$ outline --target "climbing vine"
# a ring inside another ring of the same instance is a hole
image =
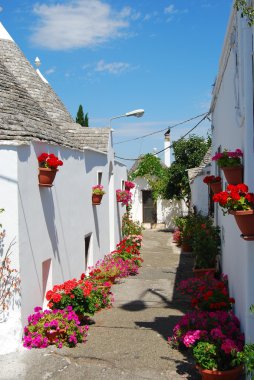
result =
[[[168,181],[168,168],[161,164],[160,159],[152,154],[148,153],[140,158],[136,169],[129,174],[129,180],[133,180],[138,177],[144,177],[147,181],[152,191],[153,197],[154,199],[158,199],[158,197],[163,195],[165,189]]]
[[[245,17],[247,19],[249,27],[254,25],[254,9],[252,5],[249,5],[248,1],[246,0],[235,0],[234,6],[237,10],[241,12],[241,17]]]

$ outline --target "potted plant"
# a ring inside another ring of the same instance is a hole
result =
[[[73,310],[71,306],[67,306],[65,310],[45,310],[43,311],[41,307],[36,307],[33,314],[28,317],[28,323],[24,329],[23,346],[29,349],[34,348],[45,348],[49,345],[54,344],[59,348],[63,346],[74,347],[77,343],[81,343],[86,341],[88,326],[79,326],[80,324],[78,317]]]
[[[212,160],[217,162],[218,165],[223,171],[227,181],[230,184],[235,184],[242,183],[243,179],[243,167],[241,161],[242,156],[243,158],[243,152],[239,149],[234,150],[236,151],[229,151],[225,150],[221,153],[219,153],[215,154],[212,158]]]
[[[209,274],[213,276],[216,271],[217,256],[220,254],[220,231],[219,227],[213,225],[213,221],[209,218],[202,218],[193,225],[192,240],[192,245],[194,261],[194,266],[193,271],[195,276],[201,276]]]
[[[186,216],[184,216],[174,217],[173,221],[177,228],[179,232],[176,233],[177,239],[177,240],[180,244],[183,252],[191,252],[192,250],[191,242],[192,232],[192,221],[191,221],[193,216],[194,215],[190,214]]]
[[[54,154],[42,153],[37,157],[39,165],[39,174],[38,176],[39,180],[39,184],[40,186],[49,187],[53,186],[52,184],[54,180],[56,173],[58,170],[58,166],[62,166],[63,162],[56,157]]]
[[[46,294],[46,298],[49,302],[48,303],[48,307],[52,309],[58,309],[62,310],[69,306],[71,306],[81,321],[86,321],[97,311],[104,307],[109,307],[111,304],[111,293],[107,291],[97,287],[98,283],[82,276],[80,280],[72,279],[74,280],[69,280],[59,285],[55,285],[52,290],[49,290]]]
[[[100,205],[101,203],[102,198],[105,193],[105,192],[102,185],[96,185],[92,187],[92,204],[95,205]]]
[[[132,196],[130,191],[128,190],[124,190],[118,189],[117,188],[116,193],[117,202],[127,206],[131,203],[131,198]]]
[[[125,190],[129,191],[136,186],[135,185],[133,182],[129,181],[125,181]]]
[[[224,216],[226,213],[234,215],[237,224],[239,228],[242,233],[242,237],[246,240],[254,240],[254,193],[248,192],[248,186],[245,184],[239,184],[237,185],[228,185],[225,191],[219,193],[214,195],[213,198],[214,202],[218,202],[221,207],[222,207]]]
[[[173,335],[167,339],[171,346],[178,348],[184,347],[190,349],[193,354],[196,363],[203,380],[237,380],[243,371],[243,359],[237,354],[243,351],[244,343],[244,335],[240,329],[240,323],[237,317],[232,312],[224,311],[196,311],[190,312],[183,316],[175,326],[173,330]]]
[[[193,349],[193,356],[196,362],[198,370],[202,377],[202,380],[238,380],[243,372],[243,363],[244,361],[242,357],[238,355],[239,349],[233,341],[228,339],[228,340],[223,342],[223,339],[219,338],[213,338],[211,342],[209,341],[202,341],[198,343]]]
[[[186,280],[182,280],[179,284],[177,288],[182,295],[190,296],[190,304],[192,308],[205,311],[225,310],[226,311],[231,310],[232,306],[235,302],[234,298],[229,296],[227,276],[222,276],[222,280],[219,280],[210,276],[205,276],[202,278],[191,277]]]
[[[181,232],[179,229],[180,228],[176,228],[173,233],[173,234],[172,238],[174,243],[179,247],[182,245]]]
[[[208,176],[204,177],[203,182],[208,185],[209,185],[214,194],[222,191],[221,177],[219,176],[209,175],[211,176]]]

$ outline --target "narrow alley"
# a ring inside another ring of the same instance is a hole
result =
[[[144,234],[143,247],[141,252],[144,262],[139,274],[122,280],[112,288],[115,298],[113,308],[102,311],[95,315],[95,324],[90,326],[88,340],[84,346],[80,344],[74,348],[66,348],[58,349],[54,346],[39,350],[34,349],[30,351],[24,349],[19,353],[0,356],[1,373],[0,380],[44,380],[48,379],[61,380],[70,379],[77,380],[82,379],[97,380],[101,379],[116,380],[168,379],[172,380],[183,379],[200,379],[191,360],[178,351],[171,349],[167,343],[167,338],[170,334],[179,317],[184,314],[186,307],[183,297],[176,292],[175,287],[176,280],[178,281],[189,276],[192,268],[192,259],[191,254],[183,253],[172,243],[172,234],[166,231],[146,230]]]

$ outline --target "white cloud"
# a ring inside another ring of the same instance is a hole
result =
[[[3,7],[1,5],[0,8],[0,14],[3,10]]]
[[[178,13],[178,11],[173,4],[172,4],[168,6],[164,9],[164,13],[168,15],[172,15],[173,14]]]
[[[189,12],[187,8],[180,10],[181,9],[176,9],[174,5],[172,4],[171,4],[164,9],[164,13],[168,16],[169,16],[166,21],[169,22],[173,20],[173,19],[176,15],[185,14]]]
[[[107,63],[103,61],[105,60],[100,60],[97,64],[95,68],[95,71],[100,72],[107,72],[111,74],[119,74],[130,69],[130,65],[129,63],[121,62],[117,62]]]
[[[64,4],[54,4],[50,5],[44,4],[36,4],[33,11],[39,18],[39,22],[35,29],[31,39],[35,44],[44,47],[54,50],[66,50],[74,48],[91,47],[98,45],[112,39],[122,36],[123,32],[129,27],[129,20],[132,16],[135,19],[138,15],[132,12],[131,8],[125,7],[119,12],[114,11],[110,5],[100,0],[70,0]]]
[[[46,69],[45,74],[49,75],[55,72],[55,68],[51,68],[47,70]]]

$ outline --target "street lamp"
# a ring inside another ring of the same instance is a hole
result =
[[[144,114],[144,110],[142,109],[136,109],[138,110],[134,110],[121,115],[110,118],[110,129],[111,127],[111,121],[118,118],[134,116],[137,117],[142,117]]]

